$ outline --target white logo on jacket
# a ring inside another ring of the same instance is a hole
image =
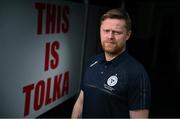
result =
[[[111,91],[116,90],[112,87],[116,85],[118,81],[117,74],[115,75],[113,75],[108,78],[107,83],[108,84],[104,84],[104,88],[110,90]]]
[[[107,81],[107,84],[110,86],[115,86],[117,84],[118,80],[117,76],[113,75],[114,76],[110,76]]]

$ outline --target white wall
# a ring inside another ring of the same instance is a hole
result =
[[[0,100],[0,117],[36,117],[63,102],[73,96],[78,92],[80,81],[80,68],[82,47],[84,18],[84,6],[81,4],[67,2],[63,2],[56,0],[47,0],[43,2],[39,0],[40,4],[44,4],[44,8],[40,10],[36,8],[37,0],[26,1],[22,0],[11,1],[5,0],[0,0],[0,55],[0,93],[1,97]],[[46,21],[48,5],[51,7],[55,6],[55,32],[46,33]],[[42,33],[38,34],[37,32],[38,22],[38,15],[42,12]],[[58,20],[60,21],[60,32],[57,32]],[[45,70],[45,61],[49,67]],[[58,14],[61,20],[57,18]],[[49,55],[46,54],[46,52],[49,51]],[[50,44],[50,48],[46,47]]]

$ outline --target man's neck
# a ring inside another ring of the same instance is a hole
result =
[[[105,52],[105,55],[106,61],[111,61],[112,60],[121,54],[126,50],[124,48],[121,52],[114,54]]]

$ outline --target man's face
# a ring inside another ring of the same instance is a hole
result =
[[[126,26],[125,28],[126,24],[125,20],[121,19],[114,19],[108,18],[103,21],[102,21],[100,29],[101,44],[103,49],[105,52],[106,53],[114,55],[120,54],[123,50],[125,50],[126,43],[126,40],[130,39],[129,38],[131,33],[127,31]]]

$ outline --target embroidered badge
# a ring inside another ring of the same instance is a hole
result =
[[[107,84],[110,86],[115,86],[117,84],[118,80],[117,76],[113,75],[114,76],[110,76],[107,81]]]

